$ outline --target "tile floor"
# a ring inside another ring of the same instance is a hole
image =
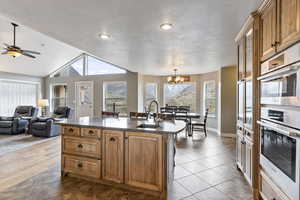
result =
[[[235,163],[235,139],[229,138],[222,138],[213,133],[209,133],[207,138],[199,141],[192,141],[190,137],[187,141],[184,137],[178,137],[175,173],[175,180],[172,187],[169,192],[170,197],[169,200],[244,200],[248,200],[252,199],[251,189],[250,187],[237,169]]]

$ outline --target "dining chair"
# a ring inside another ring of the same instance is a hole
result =
[[[119,112],[114,112],[102,111],[102,117],[105,118],[110,118],[108,117],[117,118],[119,117]]]
[[[175,115],[172,113],[168,113],[164,112],[166,113],[160,113],[158,114],[158,118],[162,120],[175,120]]]
[[[147,120],[149,115],[147,114],[149,113],[144,113],[134,112],[130,112],[130,119],[142,119]]]
[[[185,133],[187,139],[187,134],[188,134],[190,130],[188,117],[187,116],[187,111],[176,111],[175,114],[175,119],[178,120],[184,121],[186,124]]]
[[[183,111],[190,112],[190,106],[180,106],[176,109],[179,111]]]
[[[206,138],[207,136],[207,125],[206,127],[207,123],[208,113],[209,109],[206,109],[204,118],[203,122],[199,121],[192,121],[191,124],[191,128],[192,130],[191,131],[193,135],[194,131],[204,131],[205,135]]]

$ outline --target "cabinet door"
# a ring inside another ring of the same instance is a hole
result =
[[[278,24],[279,22],[278,31],[278,35],[279,47],[278,45],[279,50],[281,50],[285,48],[300,39],[300,0],[278,0]]]
[[[261,17],[262,27],[262,56],[261,60],[264,60],[273,55],[276,51],[276,29],[277,19],[276,12],[277,14],[276,5],[276,0],[271,0],[263,12]]]
[[[252,182],[252,143],[246,140],[245,147],[245,174],[247,178],[250,183]]]
[[[247,31],[246,35],[246,39],[245,46],[246,44],[245,51],[246,55],[245,58],[246,62],[244,63],[246,64],[245,71],[245,76],[246,78],[250,78],[252,77],[253,65],[253,29],[251,24],[251,28]]]
[[[102,134],[103,142],[103,151],[102,149],[103,155],[103,164],[102,169],[103,179],[119,183],[123,183],[124,179],[124,172],[123,174],[124,166],[124,133],[121,131],[103,130],[103,136]]]
[[[245,115],[245,83],[244,81],[240,81],[237,86],[238,88],[238,97],[237,102],[238,100],[237,104],[238,102],[237,110],[238,108],[237,113],[237,121],[243,124],[244,123]]]
[[[238,80],[243,80],[245,77],[245,39],[243,36],[240,41],[239,41],[237,45],[238,57]]]
[[[242,143],[243,139],[241,135],[242,134],[239,130],[237,134],[236,147],[236,161],[238,166],[242,171]]]
[[[125,180],[126,184],[137,187],[155,191],[162,191],[163,187],[163,163],[162,136],[158,135],[142,133],[131,132],[127,132],[126,135],[127,136],[126,143],[126,160],[125,169],[126,176]]]

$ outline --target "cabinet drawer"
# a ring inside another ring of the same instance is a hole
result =
[[[96,159],[92,159],[74,156],[67,155],[63,155],[63,171],[66,172],[70,172],[75,174],[80,175],[86,176],[94,178],[100,178],[101,176],[101,161]]]
[[[260,174],[260,191],[261,195],[264,200],[270,200],[275,199],[277,200],[277,195],[276,190],[271,182],[271,181],[262,171]]]
[[[69,126],[63,126],[63,135],[70,136],[79,136],[80,134],[80,129],[79,127]]]
[[[101,138],[101,129],[91,128],[82,128],[81,131],[81,135],[82,137],[95,138]]]
[[[72,137],[68,137],[64,136],[63,139],[63,152],[77,155],[82,155],[91,157],[100,158],[101,154],[101,144],[99,140],[98,139],[78,138]]]

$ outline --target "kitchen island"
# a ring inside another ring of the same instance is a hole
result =
[[[160,199],[167,199],[168,186],[172,183],[174,175],[175,135],[183,130],[186,125],[184,121],[164,121],[160,122],[158,127],[150,121],[125,118],[109,118],[86,117],[76,120],[69,120],[56,122],[62,126],[62,177],[67,175],[90,180],[110,185],[114,187],[119,187],[155,195]]]

